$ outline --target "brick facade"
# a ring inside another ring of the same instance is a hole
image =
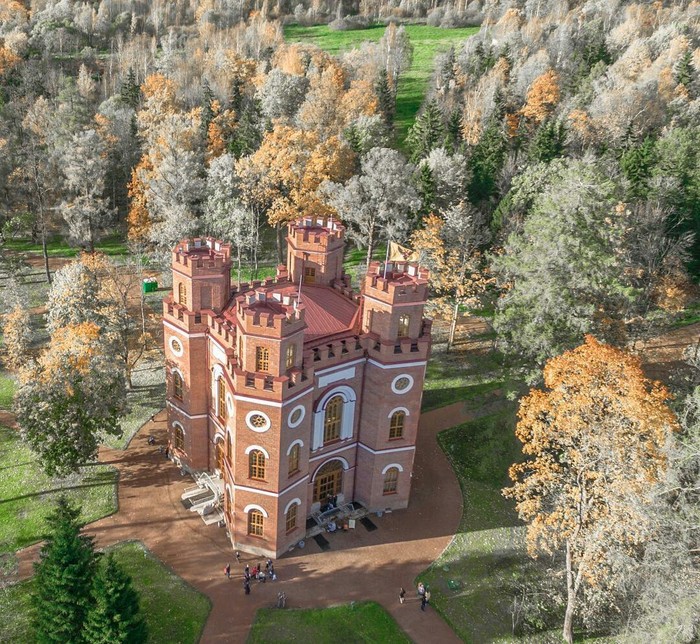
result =
[[[427,272],[413,263],[371,263],[360,294],[352,292],[348,276],[342,274],[345,228],[336,221],[308,219],[289,225],[287,267],[279,266],[277,278],[231,288],[231,246],[210,238],[182,241],[173,251],[173,293],[164,299],[163,312],[167,381],[168,429],[174,456],[186,470],[218,471],[223,481],[225,518],[233,547],[265,556],[278,556],[304,537],[307,516],[326,502],[329,493],[340,502],[358,501],[371,511],[405,508],[408,504],[424,376],[430,349],[430,322],[422,316],[427,294]]]

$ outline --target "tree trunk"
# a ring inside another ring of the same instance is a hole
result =
[[[567,644],[573,644],[573,619],[576,601],[576,586],[574,580],[574,573],[572,567],[572,560],[569,540],[567,541],[566,548],[566,572],[567,594],[567,603],[563,628],[563,637]]]
[[[283,236],[282,227],[280,223],[276,223],[276,235],[277,251],[277,255],[278,263],[280,264],[284,262],[283,253]]]
[[[49,259],[47,246],[46,235],[42,230],[42,253],[44,261],[44,267],[48,283],[50,284],[52,283],[52,279],[49,264]]]
[[[459,310],[459,300],[456,298],[455,300],[452,317],[448,339],[446,350],[446,353],[450,351],[454,343],[457,322]]]
[[[371,226],[368,236],[367,255],[366,261],[367,269],[369,269],[370,262],[372,261],[372,257],[374,249],[374,226]]]

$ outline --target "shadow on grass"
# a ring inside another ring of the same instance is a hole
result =
[[[73,490],[86,489],[98,487],[102,487],[108,485],[113,486],[115,483],[115,473],[106,471],[108,472],[99,472],[95,475],[91,475],[91,482],[50,488],[8,498],[4,498],[0,499],[0,505],[20,500],[44,496],[50,494],[66,492]]]

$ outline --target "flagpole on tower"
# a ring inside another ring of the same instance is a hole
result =
[[[387,240],[387,248],[385,261],[384,272],[383,278],[386,279],[388,263],[389,259],[389,255],[391,240]]]

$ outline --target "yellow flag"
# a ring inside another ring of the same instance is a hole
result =
[[[397,242],[389,241],[389,261],[404,261],[415,262],[419,261],[419,252],[400,245]]]

